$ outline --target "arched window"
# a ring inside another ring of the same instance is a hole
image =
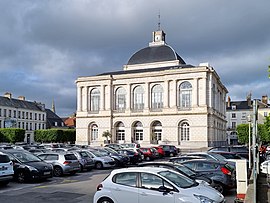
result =
[[[151,141],[153,144],[157,144],[158,143],[154,143],[160,140],[162,140],[162,126],[161,122],[157,121],[155,121],[152,126],[151,139]]]
[[[143,128],[142,123],[138,121],[138,122],[135,123],[133,131],[133,136],[135,140],[136,141],[143,140]]]
[[[179,90],[179,107],[182,108],[191,108],[192,96],[192,86],[189,82],[185,81],[186,82],[181,83]]]
[[[91,141],[96,141],[98,138],[98,126],[96,124],[92,124],[94,125],[91,125]]]
[[[182,122],[180,125],[180,131],[181,137],[181,141],[189,141],[190,139],[190,128],[188,122],[184,121],[186,122]]]
[[[154,86],[153,86],[151,94],[151,108],[154,109],[159,109],[163,108],[163,89],[161,85],[156,85]]]
[[[121,122],[119,122],[116,127],[116,140],[118,141],[123,140],[124,142],[125,138],[125,127],[123,123]]]
[[[133,109],[136,110],[142,110],[144,107],[144,88],[143,90],[142,86],[138,86],[134,88],[133,93]]]
[[[125,110],[126,106],[126,92],[124,88],[121,87],[117,89],[115,95],[115,110],[119,110],[120,111]]]
[[[93,89],[90,94],[90,111],[99,111],[100,105],[100,91],[97,89]]]

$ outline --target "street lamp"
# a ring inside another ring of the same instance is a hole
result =
[[[250,146],[251,142],[250,144],[251,130],[251,115],[248,115],[247,118],[247,120],[249,124],[249,128],[248,141],[249,156],[249,169],[251,169],[251,144]]]

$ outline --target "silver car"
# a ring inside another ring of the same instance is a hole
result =
[[[80,163],[80,169],[81,167],[80,171],[82,172],[85,168],[88,172],[89,171],[95,167],[95,165],[94,161],[91,157],[90,153],[89,153],[85,150],[75,150],[77,151],[72,151],[72,153],[76,156]]]
[[[46,153],[40,154],[37,156],[46,162],[49,163],[53,165],[53,168],[54,176],[61,176],[64,174],[68,174],[73,175],[79,171],[80,171],[80,164],[76,156],[71,152],[61,152],[55,153],[57,152],[52,152],[50,153]]]
[[[99,169],[106,168],[114,167],[115,165],[115,160],[112,158],[101,153],[101,152],[94,150],[91,149],[87,150],[89,154],[90,154],[92,159],[94,160],[95,164],[95,168]]]

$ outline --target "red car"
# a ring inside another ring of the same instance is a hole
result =
[[[144,158],[146,161],[152,160],[156,158],[156,155],[154,149],[153,150],[150,146],[149,148],[145,147],[141,147],[140,150],[143,152]]]
[[[158,153],[160,158],[164,157],[165,156],[165,152],[162,147],[156,146],[152,147],[156,149]]]

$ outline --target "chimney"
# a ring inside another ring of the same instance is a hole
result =
[[[229,95],[228,98],[227,107],[230,107],[231,105],[231,100]]]
[[[25,101],[25,96],[19,96],[18,99],[24,101]]]
[[[4,97],[11,99],[12,98],[12,94],[8,92],[7,91],[4,95]]]
[[[268,102],[268,96],[267,95],[263,95],[262,98],[262,103],[266,104],[267,106]]]

